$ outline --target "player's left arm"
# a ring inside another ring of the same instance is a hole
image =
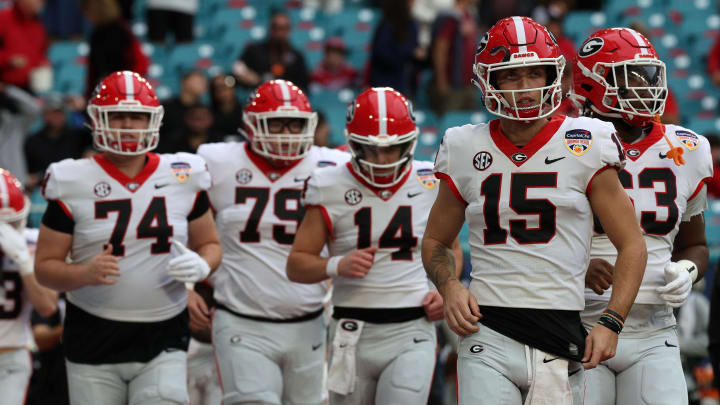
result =
[[[684,221],[680,223],[678,233],[675,238],[672,259],[673,263],[682,260],[688,260],[695,264],[697,268],[697,277],[695,281],[700,280],[705,274],[707,267],[709,252],[705,235],[705,226],[704,215],[702,212],[691,217],[689,221]]]
[[[222,249],[212,212],[209,208],[204,214],[188,222],[188,246],[207,262],[211,270],[210,275],[218,267],[221,261],[222,253]]]

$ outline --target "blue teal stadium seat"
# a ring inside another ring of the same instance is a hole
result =
[[[705,221],[706,223],[705,228],[707,244],[711,247],[720,247],[720,200],[710,200],[708,208],[705,212]]]
[[[576,44],[580,44],[584,39],[597,30],[606,26],[609,23],[607,14],[599,12],[583,11],[573,11],[568,14],[563,23],[563,30],[566,36],[572,39]]]
[[[77,58],[82,56],[81,53],[82,47],[86,47],[85,51],[87,52],[87,44],[80,41],[56,41],[48,50],[48,57],[52,64],[54,69],[58,69],[62,66],[69,64],[76,63]]]
[[[85,82],[87,70],[85,65],[72,63],[63,66],[59,69],[55,70],[55,75],[54,79],[53,90],[63,94],[75,94],[82,95],[85,90]]]
[[[215,47],[209,43],[191,43],[187,44],[180,44],[176,45],[169,51],[168,58],[165,68],[167,74],[179,76],[190,70],[197,69],[206,69],[213,65],[213,56],[215,53]]]

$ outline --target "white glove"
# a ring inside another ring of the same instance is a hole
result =
[[[697,266],[692,262],[688,260],[681,260],[677,262],[669,262],[664,269],[664,274],[666,285],[662,287],[658,287],[656,291],[667,304],[674,308],[682,306],[686,301],[691,291],[694,280],[697,276]]]
[[[14,262],[18,265],[21,276],[29,274],[33,272],[33,260],[29,252],[26,239],[22,233],[7,223],[3,222],[0,222],[0,249]]]
[[[181,254],[169,261],[168,268],[168,274],[177,280],[184,283],[194,283],[205,279],[210,272],[210,268],[207,262],[195,252],[189,249],[175,239],[172,243]]]

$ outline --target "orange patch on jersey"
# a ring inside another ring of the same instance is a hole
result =
[[[689,150],[693,150],[697,148],[699,143],[699,140],[697,136],[691,132],[687,131],[679,130],[675,132],[677,137],[685,147]]]
[[[420,169],[416,171],[417,177],[420,184],[427,189],[433,189],[440,182],[435,176],[431,169]]]
[[[564,141],[566,146],[570,152],[578,156],[583,155],[591,147],[592,143],[592,137],[591,132],[583,129],[573,129],[566,132],[564,136]]]
[[[192,169],[190,164],[185,162],[172,162],[171,165],[171,171],[176,180],[177,180],[181,183],[185,183],[192,175]]]

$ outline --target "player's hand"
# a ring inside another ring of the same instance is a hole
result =
[[[112,253],[112,245],[109,243],[105,250],[91,259],[85,266],[85,271],[86,275],[85,282],[86,285],[111,285],[116,283],[118,279],[108,278],[111,277],[118,277],[120,276],[118,259]]]
[[[372,267],[374,260],[374,256],[377,250],[376,246],[353,251],[345,255],[338,263],[338,275],[343,277],[354,278],[361,278],[365,277]]]
[[[21,275],[25,275],[33,272],[33,261],[28,249],[27,242],[23,234],[8,223],[0,222],[0,250],[14,262],[18,265]]]
[[[210,272],[210,268],[207,262],[195,252],[189,249],[177,240],[173,240],[173,244],[180,254],[180,255],[170,260],[168,264],[168,274],[178,281],[185,283],[194,283],[205,279]]]
[[[444,285],[441,292],[444,304],[444,315],[447,323],[451,330],[460,336],[465,336],[479,331],[477,323],[482,316],[475,298],[464,285],[457,280],[451,280]]]
[[[687,260],[682,260],[678,262],[669,262],[665,267],[665,279],[666,283],[664,286],[656,288],[656,292],[660,294],[661,298],[670,306],[674,308],[682,306],[686,301],[692,289],[693,282],[689,270],[690,267],[695,267],[694,263]]]
[[[190,320],[190,326],[191,330],[199,332],[207,330],[210,326],[210,312],[204,300],[199,294],[192,290],[187,290],[188,297],[187,302]]]
[[[422,303],[427,319],[431,321],[435,321],[442,320],[444,317],[443,298],[437,290],[430,290],[423,299]]]
[[[601,295],[612,285],[614,269],[614,266],[608,262],[602,259],[591,259],[589,263],[585,279],[585,287],[593,290],[596,294]]]
[[[601,325],[597,325],[591,329],[590,333],[586,338],[586,346],[584,355],[582,359],[583,366],[586,370],[594,368],[601,362],[611,358],[615,355],[618,341],[618,334],[606,327]]]

